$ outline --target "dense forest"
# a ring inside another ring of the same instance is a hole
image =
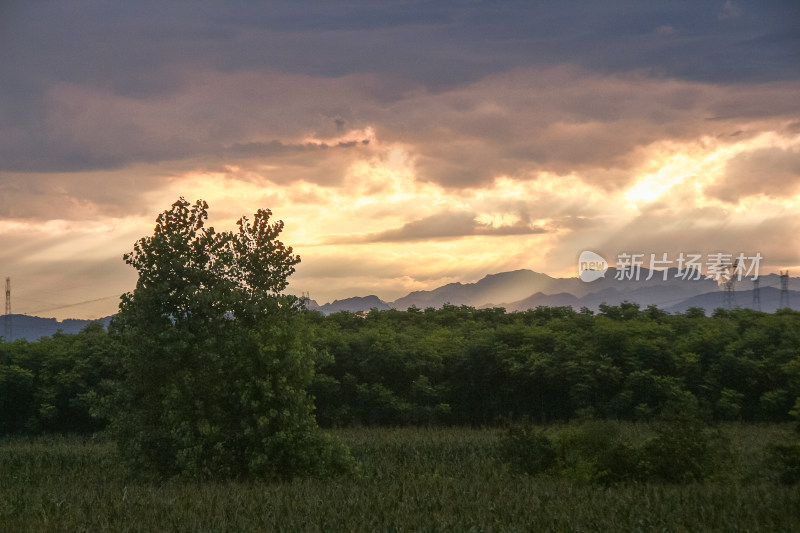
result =
[[[304,311],[301,325],[316,349],[317,371],[310,392],[315,398],[317,420],[322,427],[421,425],[495,425],[511,419],[547,423],[587,416],[628,420],[649,420],[667,410],[691,409],[716,420],[789,421],[800,409],[800,313],[786,309],[773,314],[741,309],[727,311],[719,308],[709,318],[699,309],[672,315],[653,307],[642,309],[634,303],[602,307],[598,314],[559,307],[509,313],[500,308],[484,309],[449,306],[440,309],[375,311],[357,314],[341,312],[326,317],[313,311]],[[93,406],[119,375],[116,340],[98,324],[92,324],[77,335],[58,334],[33,343],[22,340],[0,344],[0,434],[91,433],[103,429],[105,421],[92,416]]]

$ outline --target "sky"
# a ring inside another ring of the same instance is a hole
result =
[[[316,302],[374,294],[387,301],[452,282],[473,282],[488,274],[525,268],[558,276],[576,276],[579,253],[590,249],[614,263],[620,253],[762,254],[761,272],[800,271],[800,3],[783,1],[646,2],[642,1],[509,2],[275,2],[67,0],[62,2],[4,0],[0,5],[0,276],[12,278],[12,312],[59,318],[96,318],[115,313],[121,293],[133,290],[137,273],[121,259],[139,238],[152,234],[156,216],[180,197],[209,202],[210,226],[231,231],[240,217],[268,207],[285,225],[282,238],[303,260],[290,280],[290,293],[308,292]]]

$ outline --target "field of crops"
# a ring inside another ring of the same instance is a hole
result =
[[[300,478],[290,482],[195,482],[177,479],[159,483],[134,480],[125,474],[111,442],[65,438],[7,439],[0,441],[0,531],[17,531],[476,531],[800,531],[800,489],[779,484],[763,466],[764,445],[790,435],[788,425],[728,425],[721,429],[730,441],[730,457],[726,469],[707,481],[682,485],[659,483],[596,485],[568,479],[519,474],[497,452],[502,429],[356,429],[335,431],[361,463],[358,475],[325,480]],[[647,432],[646,425],[624,424],[622,430],[629,433]]]

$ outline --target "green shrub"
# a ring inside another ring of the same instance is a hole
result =
[[[523,473],[534,475],[543,473],[556,466],[557,456],[556,451],[552,442],[545,432],[529,424],[512,425],[500,443],[500,449],[501,457],[511,463]]]
[[[617,425],[607,421],[588,421],[576,427],[554,428],[546,431],[527,424],[512,426],[501,442],[501,456],[524,473],[533,475],[547,473],[583,482],[609,484],[637,479],[639,462],[638,451],[633,445],[622,440]]]
[[[680,483],[706,479],[718,471],[727,452],[727,441],[718,430],[708,426],[699,419],[688,417],[656,422],[655,427],[656,436],[644,443],[641,449],[641,475],[647,479],[658,479],[669,482]]]
[[[578,426],[565,429],[557,433],[554,438],[559,460],[559,465],[562,475],[577,481],[607,484],[636,480],[639,476],[639,451],[636,446],[622,437],[618,423],[605,420],[590,420],[582,423]]]
[[[590,420],[577,425],[551,428],[545,431],[529,425],[513,426],[501,442],[501,457],[523,472],[533,475],[547,473],[579,482],[608,485],[623,482],[638,482],[658,480],[670,483],[683,483],[708,478],[720,472],[728,451],[727,442],[716,429],[708,427],[699,418],[688,418],[663,420],[654,426],[655,435],[643,441],[624,435],[618,422],[603,420]]]
[[[800,432],[800,396],[798,396],[791,411],[789,412],[790,416],[794,417],[796,421],[796,429]]]
[[[788,485],[792,485],[800,483],[800,441],[789,444],[774,444],[769,447],[767,458],[767,466],[776,473],[780,482]]]
[[[36,408],[34,393],[34,376],[32,372],[15,365],[0,365],[0,437],[6,434],[21,432],[27,428],[35,418]]]

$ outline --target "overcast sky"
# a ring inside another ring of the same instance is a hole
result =
[[[745,2],[378,2],[86,1],[37,2],[0,1],[0,275],[12,277],[12,311],[42,316],[92,318],[115,313],[121,293],[133,289],[137,273],[121,259],[139,237],[152,234],[155,217],[181,196],[210,203],[210,225],[232,230],[236,219],[266,206],[286,224],[283,238],[303,259],[289,285],[293,292],[307,291],[320,303],[347,296],[375,294],[386,300],[455,281],[471,282],[491,273],[526,268],[559,276],[576,276],[579,252],[590,248],[614,262],[617,253],[761,253],[763,271],[800,268],[800,2]]]

